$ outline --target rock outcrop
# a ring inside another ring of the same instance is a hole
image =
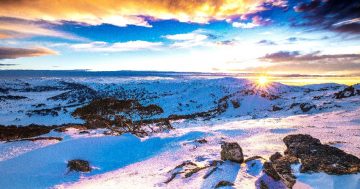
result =
[[[234,142],[224,142],[221,146],[221,159],[224,160],[229,160],[234,162],[241,163],[244,161],[244,157],[242,151],[242,149],[238,143]]]
[[[37,125],[31,125],[27,126],[20,127],[16,126],[0,126],[0,141],[8,141],[17,140],[21,139],[34,137],[49,133],[54,127]]]
[[[307,112],[311,110],[311,109],[315,109],[316,107],[317,106],[309,103],[302,103],[300,104],[300,108],[303,112]]]
[[[358,95],[360,95],[360,90],[355,89],[353,86],[350,86],[346,88],[341,91],[338,92],[334,94],[335,99],[339,99],[346,98]]]
[[[309,135],[298,134],[296,135],[290,135],[286,136],[283,140],[288,149],[284,152],[288,156],[294,156],[301,159],[301,172],[324,172],[330,174],[335,174],[339,175],[344,174],[349,174],[356,173],[360,172],[360,159],[353,155],[346,153],[338,148],[327,145],[321,144],[320,140],[313,137]]]
[[[292,188],[296,181],[296,177],[292,174],[291,165],[301,162],[300,172],[304,173],[319,172],[324,172],[328,174],[333,174],[338,175],[358,173],[360,172],[360,159],[337,148],[325,144],[321,144],[320,140],[312,137],[313,136],[302,134],[297,134],[295,135],[288,135],[283,140],[287,148],[283,157],[278,151],[270,157],[270,161],[264,163],[263,168],[264,173],[265,173],[276,181],[282,181],[288,188]]]
[[[69,172],[73,171],[80,172],[90,172],[92,170],[88,161],[84,160],[77,159],[73,160],[68,161],[67,167],[68,167]]]

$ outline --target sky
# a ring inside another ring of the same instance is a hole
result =
[[[330,82],[351,83],[360,83],[360,1],[356,0],[193,0],[79,0],[72,1],[64,0],[0,0],[0,69],[51,70],[78,70],[105,71],[125,70],[209,72],[252,73],[287,78],[296,78],[300,76],[313,82],[322,80]]]

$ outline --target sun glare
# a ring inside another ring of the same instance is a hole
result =
[[[259,80],[257,81],[260,86],[266,86],[269,81],[269,79],[265,76],[261,76],[257,79]]]

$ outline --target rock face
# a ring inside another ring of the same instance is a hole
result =
[[[68,161],[67,168],[68,166],[69,172],[73,171],[80,172],[90,172],[91,170],[91,168],[89,162],[84,160],[76,159],[74,160],[72,160]]]
[[[234,142],[224,142],[221,146],[221,159],[224,160],[229,160],[234,162],[241,163],[244,161],[243,152],[242,154],[242,149],[238,143]]]
[[[300,172],[319,172],[321,171],[330,174],[347,174],[356,173],[360,172],[360,159],[337,148],[327,145],[321,144],[320,140],[312,137],[309,135],[298,134],[296,135],[290,135],[286,136],[283,140],[288,149],[285,152],[287,156],[294,156],[300,159],[302,163]]]

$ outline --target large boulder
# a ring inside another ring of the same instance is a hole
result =
[[[298,163],[298,158],[289,155],[283,156],[277,152],[270,157],[271,161],[272,162],[265,162],[263,166],[263,170],[265,173],[276,181],[277,181],[281,180],[287,187],[292,188],[296,181],[296,177],[292,174],[291,165],[291,164]]]
[[[229,160],[234,162],[241,163],[244,161],[244,157],[242,151],[242,149],[238,143],[234,142],[224,142],[221,146],[221,159],[224,160]]]
[[[92,170],[88,161],[84,160],[77,159],[73,160],[68,161],[67,167],[68,167],[69,172],[73,171],[80,172],[90,172]]]
[[[286,136],[283,140],[288,149],[284,152],[289,156],[294,156],[300,159],[302,164],[300,171],[303,172],[324,172],[330,174],[335,174],[340,175],[345,174],[360,173],[360,159],[353,155],[346,153],[338,148],[327,145],[321,144],[320,140],[312,137],[311,135],[297,134],[295,135],[290,135]]]

